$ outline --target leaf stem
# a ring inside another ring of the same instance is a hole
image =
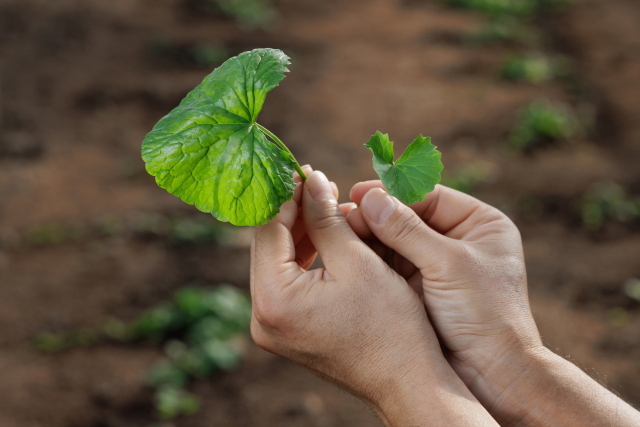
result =
[[[302,179],[306,180],[307,176],[306,175],[301,168],[298,162],[295,158],[291,152],[279,138],[267,129],[261,125],[257,123],[255,123],[258,128],[266,135],[282,150],[286,152],[290,155],[294,162],[294,166],[296,170],[299,174]]]

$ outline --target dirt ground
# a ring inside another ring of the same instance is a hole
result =
[[[248,250],[246,237],[229,244],[175,245],[165,239],[126,234],[100,235],[88,233],[53,244],[29,244],[30,231],[53,224],[86,226],[110,218],[129,218],[150,213],[202,215],[156,186],[139,157],[144,134],[208,73],[208,69],[150,54],[154,40],[166,40],[182,49],[204,42],[218,42],[237,52],[259,47],[283,48],[292,58],[291,74],[268,97],[260,121],[287,143],[299,160],[325,172],[342,190],[341,201],[347,201],[348,189],[357,181],[375,178],[369,153],[362,145],[377,129],[389,133],[402,149],[419,133],[430,135],[443,154],[444,167],[452,170],[471,161],[488,165],[493,179],[478,186],[477,196],[507,212],[520,227],[524,241],[533,311],[546,344],[569,358],[634,404],[640,406],[640,304],[625,295],[622,283],[640,275],[640,228],[609,223],[598,234],[584,230],[572,207],[592,183],[608,178],[640,194],[640,4],[634,0],[579,0],[565,12],[543,17],[536,24],[544,31],[544,52],[569,56],[578,72],[578,91],[557,82],[538,85],[500,81],[498,71],[503,59],[515,46],[461,43],[461,36],[485,22],[478,14],[445,8],[438,0],[278,1],[279,22],[269,31],[246,31],[229,19],[204,14],[189,0],[0,0],[0,427],[130,427],[153,425],[151,391],[144,386],[144,373],[160,356],[159,348],[105,344],[53,354],[39,354],[30,344],[40,332],[99,326],[108,315],[128,321],[188,282],[229,283],[248,289]],[[194,383],[191,389],[204,403],[201,413],[176,420],[176,426],[378,426],[382,423],[361,403],[291,363],[253,347],[240,369]],[[586,106],[595,112],[595,125],[588,134],[523,156],[505,148],[505,141],[521,106],[540,97]],[[630,318],[623,326],[613,326],[606,315],[615,307],[623,307]],[[535,210],[523,211],[516,202],[525,198],[535,203]]]

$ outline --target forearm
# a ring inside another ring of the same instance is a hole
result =
[[[408,381],[396,388],[382,401],[372,406],[387,427],[485,427],[497,427],[498,425],[452,370],[448,369],[434,378],[433,372]]]
[[[473,387],[474,393],[499,423],[504,427],[510,426],[525,427],[575,427],[591,426],[606,427],[634,427],[640,425],[640,413],[591,378],[572,363],[546,349],[524,356],[519,360],[515,359],[512,366],[494,366],[493,380],[489,381],[486,375],[480,378]],[[501,368],[505,374],[500,376],[496,371]]]

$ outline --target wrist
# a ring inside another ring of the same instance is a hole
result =
[[[470,386],[470,390],[501,426],[528,425],[527,422],[535,411],[540,409],[543,405],[541,397],[544,393],[543,378],[547,377],[544,372],[550,372],[558,368],[559,364],[566,362],[541,344],[537,346],[526,346],[516,349],[509,350],[503,357],[499,358],[485,369],[479,372],[477,377]]]
[[[527,354],[518,362],[514,362],[514,366],[519,368],[519,375],[515,377],[501,376],[487,381],[484,376],[475,384],[474,393],[501,426],[518,427],[532,426],[543,427],[578,426],[591,425],[618,427],[640,425],[640,414],[629,405],[585,374],[582,370],[569,361],[545,348],[540,348]],[[509,371],[514,368],[510,366],[505,370]]]
[[[473,425],[479,427],[497,425],[488,413],[471,393],[442,356],[440,365],[426,364],[388,384],[384,392],[379,393],[374,402],[369,402],[386,426],[396,427],[436,425]]]

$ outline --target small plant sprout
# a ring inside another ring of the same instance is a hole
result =
[[[536,84],[544,83],[551,80],[555,76],[554,63],[545,55],[536,51],[536,53],[510,55],[504,62],[501,74],[506,79],[516,81],[524,81]]]
[[[463,8],[473,10],[493,16],[508,15],[529,15],[536,11],[538,4],[538,0],[447,0],[450,6]]]
[[[476,11],[482,13],[492,16],[511,16],[528,17],[538,13],[559,8],[573,2],[573,0],[447,0],[450,6],[463,8]]]
[[[630,223],[640,220],[640,197],[635,197],[627,194],[626,190],[621,186],[613,182],[604,181],[596,183],[588,189],[583,198],[581,205],[581,215],[584,225],[587,229],[595,231],[600,229],[607,220],[614,220],[623,223]]]
[[[198,411],[200,406],[198,398],[184,389],[193,379],[208,377],[217,371],[233,369],[240,363],[244,350],[244,335],[249,329],[251,314],[251,303],[242,292],[230,286],[221,286],[213,289],[189,287],[179,290],[172,301],[151,309],[129,324],[113,319],[105,325],[105,334],[113,339],[120,341],[143,341],[163,344],[164,358],[154,365],[147,374],[147,385],[154,388],[157,416],[162,419],[171,419],[181,415],[189,415]]]
[[[539,43],[540,35],[533,27],[520,21],[516,18],[508,16],[492,19],[479,28],[469,33],[465,38],[468,43],[514,43],[528,46],[532,46]]]
[[[251,28],[263,28],[267,27],[273,23],[277,16],[276,11],[268,0],[216,0],[218,7],[226,14],[234,18],[242,25]]]
[[[204,79],[176,108],[158,122],[142,143],[142,157],[146,164],[146,170],[155,177],[158,185],[202,211],[210,213],[219,220],[241,226],[255,226],[263,224],[275,217],[283,203],[291,199],[294,190],[293,173],[295,169],[304,180],[305,174],[290,151],[278,137],[256,121],[268,93],[282,81],[288,71],[289,59],[282,51],[274,49],[257,49],[239,55],[228,60]],[[390,192],[406,203],[413,203],[422,199],[439,182],[441,169],[440,154],[430,142],[430,138],[418,137],[397,162],[393,162],[393,150],[387,136],[377,132],[366,145],[374,154],[374,167]]]
[[[530,104],[524,109],[518,122],[511,133],[510,140],[513,145],[519,149],[525,151],[533,149],[535,146],[547,141],[556,141],[568,139],[574,136],[580,131],[582,127],[573,109],[567,105],[563,104],[556,104],[549,102],[542,102],[538,101]]]

